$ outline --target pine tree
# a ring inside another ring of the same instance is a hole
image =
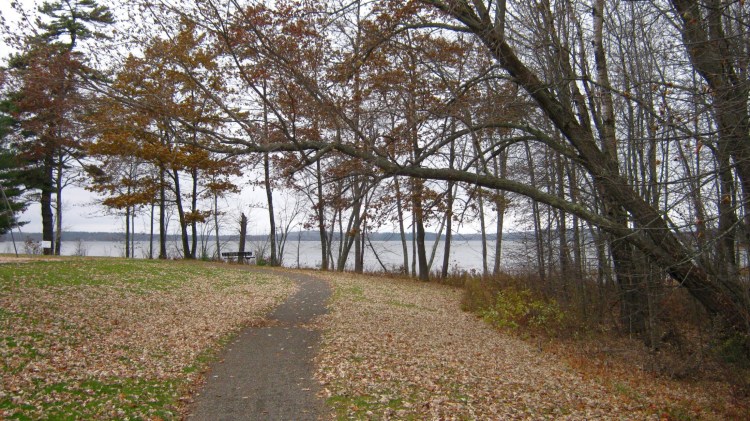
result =
[[[14,150],[10,135],[17,129],[18,123],[10,114],[12,102],[4,99],[0,104],[0,235],[26,223],[18,221],[18,215],[27,209],[28,203],[23,196],[24,190],[24,174],[25,170],[23,161],[19,159]]]
[[[76,121],[87,99],[80,88],[81,78],[91,73],[85,63],[85,56],[75,48],[84,40],[100,40],[106,37],[99,29],[114,22],[113,16],[105,6],[99,6],[95,0],[64,0],[55,2],[45,2],[38,9],[38,16],[35,22],[38,30],[35,35],[26,37],[23,45],[18,46],[22,53],[12,56],[9,62],[9,74],[15,79],[20,93],[14,105],[16,109],[14,116],[19,120],[20,128],[26,132],[25,141],[19,147],[19,154],[36,166],[39,177],[30,178],[27,187],[39,190],[42,219],[42,232],[45,254],[60,254],[62,219],[62,191],[69,182],[69,173],[74,163],[82,157],[80,126]],[[53,213],[53,195],[55,200]]]

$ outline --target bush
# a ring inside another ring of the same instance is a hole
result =
[[[747,337],[741,336],[736,334],[719,340],[715,349],[715,354],[723,361],[739,368],[744,369],[750,369],[750,354],[748,351],[748,343],[750,343]]]
[[[462,309],[465,311],[476,312],[480,312],[487,308],[494,306],[496,293],[498,293],[498,289],[495,285],[476,277],[468,277],[463,280],[464,292],[462,303]]]
[[[548,334],[554,333],[562,328],[565,320],[565,315],[558,303],[552,299],[546,299],[536,296],[529,289],[518,289],[514,287],[509,287],[498,292],[493,305],[480,312],[483,318],[494,326],[515,329],[521,327],[542,330]]]

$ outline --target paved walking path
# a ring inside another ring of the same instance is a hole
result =
[[[319,343],[320,332],[303,326],[315,317],[326,312],[326,304],[331,292],[327,282],[303,274],[274,272],[298,282],[299,290],[280,305],[268,316],[269,326],[244,329],[219,357],[219,362],[213,364],[207,375],[207,384],[196,398],[189,420],[316,420],[326,412],[323,400],[317,397],[319,386],[313,376],[314,366],[312,361]]]

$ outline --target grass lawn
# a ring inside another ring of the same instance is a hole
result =
[[[89,419],[93,418],[142,419],[178,419],[188,400],[191,389],[214,354],[230,336],[244,326],[259,322],[266,311],[293,291],[292,283],[270,274],[249,273],[236,267],[193,262],[79,258],[0,263],[0,419]]]

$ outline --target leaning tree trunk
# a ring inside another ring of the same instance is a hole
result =
[[[733,330],[743,335],[750,333],[750,303],[744,290],[736,283],[729,285],[720,283],[709,276],[705,269],[696,264],[691,252],[674,233],[660,211],[644,201],[618,172],[616,163],[599,148],[590,126],[578,121],[577,114],[549,89],[549,85],[521,61],[493,22],[479,18],[476,11],[466,2],[448,4],[435,0],[422,0],[442,10],[463,24],[483,42],[497,62],[530,96],[576,151],[578,161],[591,175],[597,186],[597,191],[608,201],[624,210],[638,229],[634,232],[627,223],[623,225],[621,220],[609,218],[605,221],[599,220],[611,234],[622,235],[624,239],[643,252],[683,286],[698,300],[711,315],[718,316]],[[693,18],[690,12],[687,16],[691,27],[699,29],[700,25],[691,23]],[[583,108],[586,104],[578,102],[578,106]],[[750,159],[743,161],[750,167]],[[715,60],[717,66],[723,60]],[[695,42],[692,46],[701,46]]]

